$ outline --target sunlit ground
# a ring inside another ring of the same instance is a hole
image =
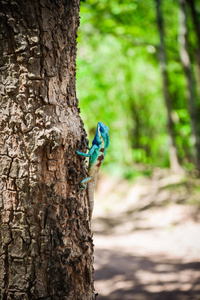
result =
[[[95,254],[95,288],[98,295],[98,300],[112,299],[121,300],[166,299],[195,300],[200,299],[200,215],[198,203],[200,197],[198,183],[196,188],[182,176],[175,176],[165,172],[157,170],[151,179],[139,179],[133,184],[111,177],[105,176],[101,177],[96,194],[95,208],[92,226],[94,234]]]

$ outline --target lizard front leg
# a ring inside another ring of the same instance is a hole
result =
[[[84,140],[84,144],[87,149],[90,150],[90,148],[86,143]]]
[[[80,151],[76,151],[77,154],[85,157],[90,157],[90,156],[89,152],[88,154]]]

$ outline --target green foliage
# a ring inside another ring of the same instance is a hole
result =
[[[88,0],[81,3],[81,23],[79,31],[77,67],[77,84],[78,96],[80,100],[81,116],[85,124],[85,128],[89,132],[90,142],[93,138],[97,122],[101,121],[110,127],[110,147],[104,165],[109,164],[111,169],[116,170],[116,163],[125,169],[133,163],[141,163],[149,165],[165,167],[169,166],[169,142],[166,122],[166,109],[162,92],[162,78],[158,63],[158,51],[159,38],[156,23],[155,5],[154,1],[144,0],[128,0],[124,1],[118,0]],[[189,163],[192,153],[192,145],[189,136],[191,131],[186,101],[185,77],[180,63],[177,37],[178,31],[178,6],[175,0],[163,1],[163,8],[165,24],[167,53],[169,62],[168,67],[170,86],[170,93],[172,98],[173,118],[179,154],[182,159],[183,163]]]

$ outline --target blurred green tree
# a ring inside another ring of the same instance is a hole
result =
[[[196,50],[196,54],[195,56],[197,61],[198,73],[197,79],[198,81],[199,95],[200,93],[200,23],[198,15],[195,4],[194,0],[187,0],[187,3],[190,7],[191,11],[192,19],[194,30],[196,34],[197,44]]]
[[[159,34],[160,40],[159,51],[159,56],[158,54],[163,80],[163,94],[167,111],[167,125],[170,141],[169,151],[170,165],[171,169],[176,172],[180,172],[181,168],[177,151],[177,147],[176,144],[174,127],[173,122],[172,115],[171,96],[169,90],[169,81],[167,69],[167,59],[165,47],[165,40],[164,25],[161,6],[160,4],[161,0],[155,0],[156,9],[157,17],[157,23]]]
[[[87,0],[81,4],[81,25],[79,31],[79,41],[77,67],[77,85],[82,117],[92,139],[95,129],[96,123],[100,120],[110,127],[111,142],[108,154],[108,158],[105,162],[104,167],[111,168],[117,172],[117,168],[121,172],[133,171],[132,163],[140,163],[152,166],[168,167],[170,163],[169,154],[170,150],[169,133],[166,124],[170,116],[173,125],[174,143],[177,149],[177,154],[180,158],[181,164],[188,168],[192,167],[193,143],[192,145],[190,119],[187,107],[186,95],[186,81],[180,60],[178,40],[178,20],[179,6],[176,0],[162,1],[163,17],[165,21],[165,51],[168,58],[166,69],[168,76],[168,91],[171,98],[171,112],[167,114],[166,106],[163,100],[162,81],[162,73],[159,67],[158,54],[160,39],[157,24],[155,2],[147,0],[122,1],[118,0]]]
[[[195,81],[189,52],[188,33],[187,25],[186,6],[186,0],[179,0],[180,6],[180,18],[179,39],[180,51],[181,61],[184,69],[187,82],[187,90],[188,106],[191,122],[192,134],[192,138],[194,145],[194,152],[195,166],[198,171],[200,171],[200,138],[199,125],[196,95],[195,92]]]

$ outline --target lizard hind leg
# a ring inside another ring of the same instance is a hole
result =
[[[87,187],[87,183],[91,181],[92,177],[87,177],[81,181],[80,186],[81,184],[81,189],[86,189]]]

